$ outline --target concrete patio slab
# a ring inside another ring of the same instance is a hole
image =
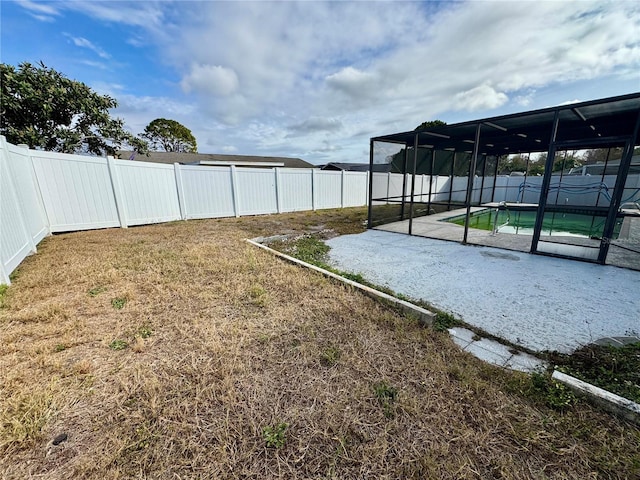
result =
[[[514,355],[505,363],[504,367],[514,370],[529,373],[544,370],[547,366],[547,364],[539,359],[529,354],[525,353],[519,353]]]
[[[640,272],[609,266],[604,266],[513,251],[507,252],[489,247],[467,246],[452,242],[375,230],[369,230],[361,234],[342,236],[327,241],[331,264],[339,269],[361,274],[370,281],[390,288],[409,297],[426,301],[491,334],[535,351],[554,350],[567,353],[605,337],[640,337]]]
[[[513,353],[512,349],[492,339],[482,338],[469,329],[458,327],[447,329],[455,343],[464,350],[485,361],[502,367],[529,373],[542,370],[547,367],[545,362],[531,355],[524,352]]]

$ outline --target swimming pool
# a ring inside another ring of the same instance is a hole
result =
[[[546,212],[544,216],[541,235],[550,236],[569,236],[585,238],[601,238],[607,216],[557,212]],[[469,228],[493,231],[495,226],[499,226],[498,233],[505,233],[527,235],[533,235],[537,211],[507,210],[485,209],[471,214],[469,222]],[[459,215],[442,220],[459,225],[464,226],[465,222],[465,215]],[[613,239],[617,239],[620,229],[621,221],[616,223]]]

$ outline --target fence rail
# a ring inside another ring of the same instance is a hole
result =
[[[10,284],[9,276],[27,255],[36,252],[37,244],[50,233],[114,227],[124,227],[180,220],[256,215],[366,205],[368,200],[368,174],[364,172],[335,172],[306,169],[273,168],[269,169],[172,165],[38,151],[10,144],[0,136],[0,283]]]
[[[616,175],[596,176],[576,175],[566,176],[554,175],[551,180],[547,201],[548,205],[608,207],[615,185]],[[477,204],[500,201],[538,204],[543,176],[486,176],[473,178],[471,204]],[[441,202],[450,201],[463,204],[466,200],[468,176],[441,176],[415,175],[413,198],[416,202]],[[373,173],[373,200],[379,202],[401,202],[403,193],[403,173]],[[629,174],[624,187],[623,202],[635,202],[640,196],[640,174]],[[411,201],[411,174],[407,174],[404,181],[405,201]],[[429,197],[429,182],[431,182],[431,197]]]

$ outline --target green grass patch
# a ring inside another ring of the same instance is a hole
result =
[[[551,359],[558,370],[640,404],[640,342],[619,347],[609,346],[590,345],[580,348],[570,355],[552,354]]]
[[[128,347],[128,343],[124,340],[120,339],[115,339],[117,340],[113,340],[109,345],[109,348],[116,351],[125,349]]]
[[[264,427],[263,432],[263,438],[267,447],[276,449],[280,448],[284,446],[286,442],[286,431],[289,426],[287,423],[278,423],[277,425]]]
[[[125,306],[127,302],[127,298],[115,298],[111,300],[111,304],[114,309],[121,309]]]
[[[102,286],[98,286],[88,290],[88,292],[89,296],[94,297],[95,297],[101,293],[105,292],[107,289],[107,288]]]
[[[529,375],[525,374],[505,375],[503,377],[505,390],[510,393],[519,395],[538,405],[549,407],[555,410],[564,411],[575,405],[577,400],[574,394],[568,387],[561,383],[554,380],[551,371],[544,371],[540,372],[535,372]],[[499,374],[494,372],[494,375],[501,375]]]
[[[531,384],[533,388],[533,394],[543,399],[547,406],[558,410],[562,410],[572,405],[576,399],[574,393],[567,386],[552,379],[549,373],[533,373],[531,376]]]
[[[373,386],[375,395],[378,401],[381,405],[383,409],[384,414],[387,418],[391,418],[394,416],[394,412],[393,407],[397,399],[398,393],[396,388],[383,381],[377,383]]]
[[[322,365],[330,367],[336,365],[340,358],[341,354],[339,349],[335,346],[329,346],[322,351],[320,359]]]
[[[458,324],[458,322],[453,315],[439,310],[436,314],[433,324],[434,330],[443,332],[452,327]]]
[[[275,248],[289,255],[311,264],[326,268],[327,256],[330,249],[321,239],[314,235],[304,235],[293,241],[275,242],[279,245],[274,245]]]
[[[4,305],[4,302],[5,296],[8,290],[9,286],[5,284],[0,284],[0,307],[1,309]]]
[[[139,328],[137,333],[140,337],[144,339],[148,338],[153,335],[153,330],[151,326],[147,324],[144,324]]]

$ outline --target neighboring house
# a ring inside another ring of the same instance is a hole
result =
[[[335,162],[331,162],[327,164],[322,166],[321,165],[321,170],[339,171],[354,171],[365,172],[369,171],[370,164],[366,163],[357,163]],[[373,172],[379,172],[386,173],[390,171],[390,164],[373,164]]]
[[[620,164],[620,160],[615,160],[607,163],[601,162],[585,165],[578,167],[571,168],[568,172],[564,172],[564,174],[573,175],[590,176],[617,175]],[[640,155],[636,155],[632,157],[628,174],[640,174]]]
[[[141,154],[136,154],[133,160],[140,161],[171,164],[176,163],[187,165],[226,166],[234,165],[238,167],[247,167],[270,168],[274,167],[297,168],[316,168],[316,166],[305,161],[299,158],[281,157],[273,157],[215,154],[189,153],[161,152],[151,151],[148,156]],[[122,159],[131,159],[133,152],[129,151],[119,151],[118,156]]]

